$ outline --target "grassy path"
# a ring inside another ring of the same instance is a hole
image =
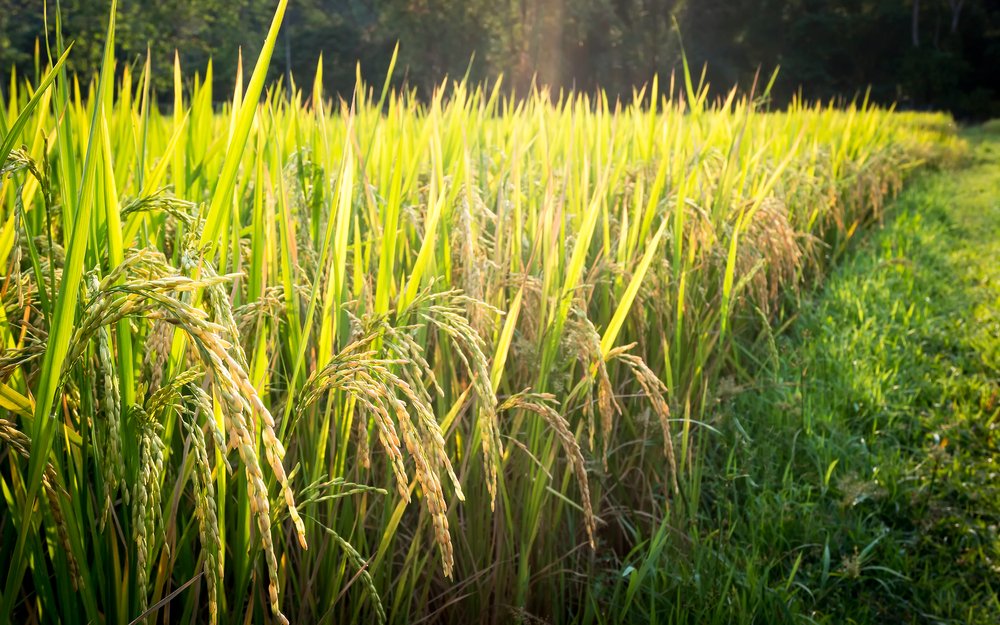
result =
[[[759,445],[746,461],[758,474],[757,480],[774,488],[774,499],[764,498],[745,519],[758,525],[753,544],[799,566],[787,579],[787,597],[800,614],[821,622],[1000,622],[996,590],[1000,589],[1000,484],[997,461],[1000,372],[1000,135],[981,132],[970,136],[972,163],[963,170],[932,175],[901,196],[894,221],[871,238],[831,279],[819,299],[807,307],[790,340],[795,357],[779,367],[775,384],[761,393],[744,395],[746,418],[756,421],[757,439],[793,441],[776,454],[770,445]]]
[[[704,481],[698,547],[659,545],[650,549],[663,563],[623,610],[630,620],[687,623],[1000,623],[1000,475],[1000,200],[1000,131],[969,133],[971,162],[959,171],[930,174],[910,186],[898,200],[892,220],[865,240],[829,279],[784,337],[763,337],[761,351],[772,356],[760,365],[755,385],[720,400],[720,436],[711,441]]]

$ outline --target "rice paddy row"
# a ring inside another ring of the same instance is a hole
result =
[[[962,148],[946,115],[897,113],[860,103],[842,108],[798,103],[781,113],[768,113],[751,92],[709,101],[707,86],[653,82],[630,103],[538,90],[515,99],[494,86],[448,83],[424,104],[411,93],[359,84],[352,99],[333,101],[321,93],[322,64],[313,88],[265,86],[264,76],[285,5],[282,1],[257,65],[218,112],[209,68],[189,82],[176,60],[172,114],[163,114],[148,86],[149,68],[114,67],[112,19],[102,71],[89,82],[67,75],[60,64],[32,80],[14,76],[0,110],[0,268],[0,437],[2,441],[0,555],[12,565],[1,579],[0,620],[129,623],[132,619],[307,622],[453,620],[486,614],[566,620],[601,613],[593,579],[617,570],[639,536],[667,520],[681,533],[699,505],[702,448],[713,443],[707,423],[725,373],[747,370],[742,340],[794,309],[798,285],[818,278],[858,229],[876,219],[911,171],[956,157]],[[51,49],[64,50],[57,21]]]

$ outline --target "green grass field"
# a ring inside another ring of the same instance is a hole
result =
[[[795,101],[786,111],[768,111],[766,87],[714,95],[688,73],[651,83],[628,103],[597,95],[505,94],[501,85],[444,84],[429,101],[362,80],[350,101],[325,98],[321,87],[267,86],[264,78],[285,6],[281,1],[263,51],[232,94],[212,94],[211,68],[175,67],[170,115],[149,89],[149,67],[115,68],[112,18],[102,70],[92,78],[67,75],[57,15],[48,70],[12,79],[0,106],[0,560],[0,622],[60,623],[205,622],[556,622],[861,622],[990,619],[997,604],[989,575],[995,543],[989,465],[990,424],[996,417],[996,139],[986,131],[964,138],[946,114],[896,112],[859,101],[843,108]]]

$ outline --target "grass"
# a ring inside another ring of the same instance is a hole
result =
[[[692,535],[656,534],[636,552],[625,584],[615,581],[611,621],[690,623],[800,622],[805,623],[995,623],[1000,616],[995,568],[1000,551],[1000,499],[995,480],[996,423],[1000,413],[1000,278],[999,135],[984,130],[970,132],[971,163],[960,172],[929,175],[900,196],[887,227],[872,234],[804,305],[789,332],[779,337],[764,333],[756,353],[764,354],[753,377],[734,378],[718,396],[713,423],[720,429],[707,459],[698,529]]]
[[[655,603],[649,576],[698,571],[710,592],[732,587],[738,570],[717,558],[718,529],[705,530],[704,517],[724,504],[719,486],[740,465],[718,458],[737,418],[717,423],[717,400],[739,384],[774,374],[754,359],[761,333],[797,310],[799,287],[818,281],[915,171],[953,162],[965,149],[946,115],[899,113],[859,103],[843,108],[797,102],[784,112],[767,112],[766,93],[732,91],[715,100],[687,74],[661,87],[656,79],[627,103],[610,102],[603,94],[503,94],[502,85],[444,84],[429,101],[360,80],[353,98],[331,102],[319,87],[266,86],[263,78],[285,7],[281,1],[260,57],[220,112],[213,109],[211,66],[194,73],[176,63],[172,115],[162,113],[148,85],[149,66],[115,68],[112,16],[102,70],[90,81],[66,75],[58,12],[49,37],[53,68],[36,77],[14,77],[0,108],[4,153],[0,198],[0,420],[0,556],[13,564],[0,578],[0,622],[111,623],[193,621],[251,622],[458,621],[488,613],[495,620],[603,621]],[[748,607],[785,605],[766,593],[734,597]],[[766,582],[779,564],[753,576]]]

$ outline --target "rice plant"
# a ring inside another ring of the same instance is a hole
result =
[[[843,108],[800,102],[770,113],[760,93],[733,90],[715,99],[686,72],[662,90],[656,77],[629,102],[611,102],[604,94],[506,93],[502,84],[445,83],[424,103],[411,92],[359,81],[352,98],[333,100],[321,92],[322,63],[314,87],[264,84],[286,1],[282,0],[248,82],[240,74],[234,94],[212,94],[211,68],[174,67],[173,110],[162,112],[148,82],[150,67],[115,67],[113,8],[102,69],[92,78],[69,76],[61,65],[68,54],[56,14],[48,70],[38,77],[13,77],[0,110],[0,324],[1,556],[11,565],[0,577],[0,622],[342,622],[543,618],[561,622],[600,614],[602,596],[592,581],[617,570],[637,539],[666,522],[682,534],[690,529],[700,496],[700,449],[713,444],[710,410],[724,373],[754,367],[738,348],[744,338],[795,310],[798,285],[817,279],[859,229],[876,219],[910,172],[961,153],[946,115],[893,112],[860,102]]]

